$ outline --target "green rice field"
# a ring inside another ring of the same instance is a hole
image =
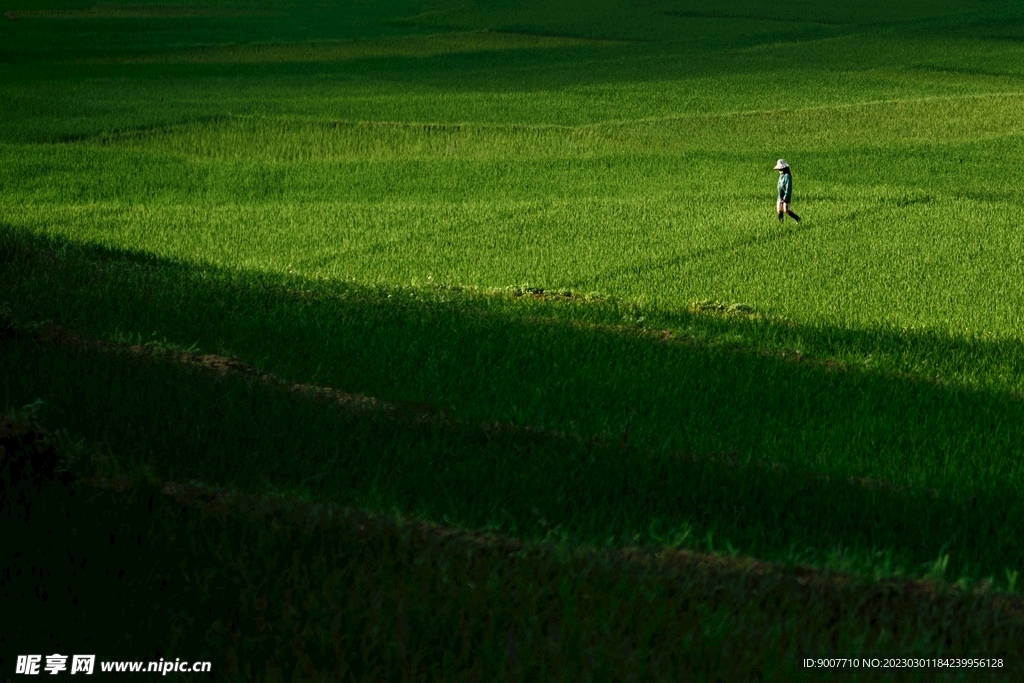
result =
[[[693,0],[165,0],[161,1],[0,0],[0,415],[1,600],[17,618],[0,619],[0,680],[17,680],[18,654],[96,651],[98,659],[207,659],[219,680],[632,680],[1019,680],[1024,674],[1024,535],[1024,102],[1024,6],[1017,0],[699,3]],[[825,672],[802,664],[814,657],[923,660],[908,670],[865,666]],[[795,221],[775,218],[777,158],[793,165]],[[986,663],[943,666],[945,657]]]

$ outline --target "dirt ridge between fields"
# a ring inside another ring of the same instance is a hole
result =
[[[236,512],[260,519],[283,519],[297,525],[315,526],[348,525],[365,538],[381,528],[396,528],[431,545],[455,545],[466,549],[493,552],[513,558],[528,553],[554,554],[579,553],[634,568],[657,572],[668,580],[695,579],[708,582],[742,582],[758,589],[770,586],[773,591],[797,592],[813,596],[828,594],[836,598],[853,593],[863,595],[862,604],[877,601],[983,601],[986,607],[1012,619],[1024,621],[1024,597],[996,593],[989,595],[987,586],[967,588],[928,579],[883,578],[873,579],[846,572],[825,571],[805,566],[789,566],[748,557],[732,556],[681,549],[655,549],[630,546],[608,549],[585,546],[568,546],[548,541],[524,541],[509,537],[323,503],[300,501],[276,494],[245,494],[196,483],[165,482],[159,487],[163,494],[183,506],[211,512]],[[132,483],[124,478],[118,481],[95,477],[88,482],[95,487],[126,489]]]
[[[515,561],[525,557],[578,558],[604,564],[609,571],[650,572],[663,581],[705,584],[713,591],[724,585],[739,586],[760,596],[786,595],[811,604],[852,605],[861,612],[896,604],[925,613],[930,609],[984,611],[1001,624],[1007,619],[1024,624],[1024,597],[989,592],[991,584],[983,582],[970,587],[928,579],[862,576],[858,574],[685,549],[631,546],[605,548],[588,545],[573,545],[551,540],[526,541],[501,535],[327,503],[308,501],[280,494],[242,493],[197,482],[160,481],[99,471],[85,477],[69,471],[47,433],[29,418],[0,417],[0,443],[11,448],[0,449],[0,465],[14,475],[11,482],[16,485],[23,474],[31,474],[36,489],[45,484],[69,486],[80,484],[117,493],[148,487],[184,507],[216,514],[241,514],[257,520],[309,530],[339,525],[365,542],[382,534],[393,539],[397,534],[407,543],[443,555],[455,550]]]
[[[628,449],[642,450],[628,443],[628,430],[617,441],[579,435],[565,431],[499,421],[470,422],[457,418],[448,411],[425,404],[389,401],[363,394],[347,392],[334,387],[291,381],[271,372],[260,370],[232,357],[171,349],[158,345],[106,340],[77,333],[66,328],[48,322],[15,329],[15,333],[27,333],[37,342],[55,344],[83,351],[126,355],[131,357],[161,360],[193,369],[217,377],[239,377],[263,386],[269,390],[283,391],[297,397],[333,405],[346,412],[385,415],[398,420],[419,423],[445,424],[452,427],[475,428],[488,435],[520,434],[600,448]],[[706,462],[729,467],[754,467],[766,472],[785,474],[792,469],[784,463],[757,458],[734,451],[701,453],[672,453],[674,457],[695,462]],[[909,492],[911,487],[872,477],[837,477],[830,474],[807,471],[800,474],[823,484],[839,482],[891,494]],[[613,331],[641,333],[662,340],[679,339],[668,330],[640,330],[623,326]],[[936,498],[940,493],[936,488],[925,491],[927,497]]]
[[[489,532],[462,528],[324,502],[315,502],[275,493],[252,494],[196,482],[159,481],[99,470],[83,476],[79,462],[67,459],[49,432],[28,415],[0,415],[0,468],[7,476],[0,477],[0,494],[8,493],[7,487],[27,483],[38,491],[46,484],[72,485],[76,482],[101,490],[125,493],[139,486],[153,485],[165,496],[184,506],[211,512],[238,512],[256,519],[289,521],[307,528],[345,524],[365,535],[381,525],[404,530],[432,542],[460,544],[471,549],[487,549],[511,556],[530,550],[559,549],[572,553],[588,553],[675,574],[698,571],[740,577],[783,576],[804,587],[813,585],[847,587],[860,583],[884,584],[899,592],[930,597],[943,591],[971,591],[926,579],[883,578],[874,581],[846,572],[825,571],[805,566],[790,566],[749,557],[732,556],[686,549],[631,546],[604,548],[545,540],[526,541]],[[1024,597],[992,596],[1005,603],[1024,619]]]

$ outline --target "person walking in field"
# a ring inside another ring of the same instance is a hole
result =
[[[798,224],[801,220],[799,216],[791,210],[790,205],[792,198],[792,191],[793,187],[791,171],[788,162],[784,159],[779,159],[773,170],[778,170],[780,175],[777,187],[778,195],[777,205],[778,219],[782,223],[786,214],[793,218]]]

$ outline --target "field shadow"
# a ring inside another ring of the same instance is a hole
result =
[[[0,550],[7,571],[5,613],[0,635],[8,646],[0,665],[46,640],[54,651],[96,649],[131,650],[136,660],[160,661],[170,652],[184,651],[222,671],[262,680],[301,667],[305,674],[387,669],[397,679],[411,657],[447,662],[447,670],[479,670],[482,655],[496,673],[508,659],[540,662],[548,672],[575,663],[595,668],[585,653],[595,645],[609,651],[648,652],[649,666],[672,680],[700,680],[713,675],[746,681],[768,661],[789,662],[795,673],[800,657],[867,655],[884,646],[887,656],[983,656],[1008,658],[1002,673],[1018,670],[1022,625],[1021,598],[947,589],[932,581],[867,580],[697,553],[567,547],[550,543],[533,543],[278,496],[250,496],[189,484],[74,477],[40,468],[34,483],[23,479],[0,491],[0,510],[7,510],[5,542]],[[726,652],[740,640],[742,655],[706,662],[692,653],[703,648]],[[639,667],[627,657],[611,678],[628,679]],[[516,651],[490,645],[513,638],[523,646]],[[466,627],[485,621],[488,628]]]
[[[146,254],[42,239],[7,226],[0,233],[0,302],[20,324],[47,319],[89,335],[223,353],[295,381],[336,387],[390,401],[428,404],[453,416],[458,424],[401,425],[380,416],[338,419],[335,411],[252,390],[242,379],[215,383],[177,368],[46,349],[22,342],[7,349],[6,405],[43,398],[57,406],[61,426],[174,477],[259,490],[269,485],[343,502],[453,520],[475,527],[491,525],[519,535],[563,534],[591,542],[604,538],[670,539],[766,556],[820,561],[851,547],[861,562],[881,552],[917,568],[949,553],[949,572],[997,574],[1024,564],[1024,544],[1015,537],[1014,521],[1022,511],[1019,426],[1024,420],[1024,400],[1010,393],[944,384],[922,376],[880,373],[728,341],[737,334],[800,335],[810,347],[906,350],[926,357],[958,343],[964,358],[1021,358],[1019,342],[950,341],[923,333],[797,327],[784,321],[747,320],[681,312],[672,315],[689,334],[670,336],[622,322],[620,305],[476,294],[441,288],[412,290],[299,280],[174,263]],[[480,430],[494,422],[535,427],[540,432]]]

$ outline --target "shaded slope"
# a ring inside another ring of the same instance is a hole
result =
[[[455,413],[284,380],[226,358],[62,335],[44,325],[37,337],[19,335],[5,343],[2,390],[8,404],[19,405],[41,397],[51,405],[50,420],[96,446],[113,467],[179,481],[197,480],[250,492],[283,491],[326,501],[406,514],[530,538],[562,538],[575,543],[635,543],[732,550],[759,557],[875,572],[921,575],[939,570],[976,580],[990,577],[1004,585],[1024,554],[1013,528],[1020,506],[1013,482],[981,480],[973,486],[950,476],[938,489],[812,466],[793,458],[779,463],[779,452],[676,452],[645,446],[629,428],[611,437],[489,420],[471,421]],[[852,374],[771,356],[764,361],[802,373],[825,372],[848,381]],[[913,396],[947,390],[913,381]]]
[[[23,482],[0,488],[9,535],[2,554],[11,571],[2,588],[13,628],[0,633],[15,650],[28,648],[44,630],[54,650],[131,648],[132,656],[148,660],[187,651],[189,657],[213,659],[218,676],[272,679],[294,670],[307,680],[335,676],[361,680],[398,677],[508,679],[599,677],[674,680],[711,676],[727,680],[815,679],[814,673],[798,668],[802,656],[872,655],[881,650],[893,656],[978,655],[1000,659],[1000,668],[973,672],[971,680],[1009,680],[1018,675],[1024,604],[1018,599],[952,590],[931,582],[865,581],[852,576],[823,575],[745,560],[674,551],[655,553],[637,549],[599,550],[522,542],[399,518],[269,496],[247,496],[192,484],[158,484],[119,477],[58,478],[51,468],[34,487]],[[0,424],[5,474],[23,454],[6,435],[26,430],[8,418]],[[962,671],[940,669],[926,674],[929,680],[962,680]],[[858,680],[872,680],[892,672],[864,671]],[[26,490],[32,499],[5,504]]]

